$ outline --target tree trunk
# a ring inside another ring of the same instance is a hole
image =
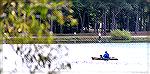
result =
[[[94,22],[94,33],[96,33],[97,21],[97,15]]]
[[[96,28],[96,33],[98,33],[99,25],[99,23],[97,21]]]
[[[103,15],[102,28],[102,35],[104,35],[105,37],[106,33],[106,21],[107,21],[106,17],[106,13],[105,11]]]
[[[96,23],[94,23],[94,33],[96,33]]]
[[[126,16],[124,12],[123,14],[123,30],[127,29],[126,28]]]
[[[53,20],[50,20],[51,25],[50,26],[50,31],[53,32]]]
[[[117,29],[117,27],[115,19],[115,13],[113,9],[112,16],[112,22],[111,27],[112,25],[111,29],[113,30]]]
[[[129,31],[129,15],[127,13],[127,21],[126,26],[126,30]]]
[[[139,30],[139,15],[137,11],[136,21],[135,30],[136,35]]]
[[[87,15],[89,15],[87,11],[85,15],[86,15],[85,19],[86,17],[85,22],[85,32],[88,33],[89,31],[89,16]]]
[[[146,31],[145,26],[144,22],[145,24],[144,19],[144,8],[142,8],[142,12],[141,21],[142,27],[142,31]]]
[[[83,20],[82,22],[82,17],[79,11],[80,22],[81,26],[81,29],[80,29],[81,30],[77,29],[82,32],[82,24]],[[77,27],[79,28],[79,26]]]
[[[150,14],[148,14],[148,22],[150,22]]]
[[[97,21],[96,23],[95,21],[94,28],[94,33],[98,33]]]
[[[60,31],[61,35],[63,33],[63,29],[61,24],[60,26]]]
[[[81,33],[83,33],[83,29],[85,20],[85,11],[84,11],[82,20],[81,25]]]
[[[87,17],[88,21],[87,24],[87,29],[89,33],[89,15],[88,17],[87,15],[88,19]]]

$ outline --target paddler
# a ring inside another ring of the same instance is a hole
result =
[[[108,60],[110,59],[109,54],[106,50],[104,56],[103,54],[103,59]]]

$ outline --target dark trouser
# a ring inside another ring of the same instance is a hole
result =
[[[101,40],[101,36],[100,35],[98,40]]]

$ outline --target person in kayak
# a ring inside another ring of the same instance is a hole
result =
[[[103,59],[109,60],[110,59],[109,55],[107,51],[106,50],[104,56],[103,54]]]

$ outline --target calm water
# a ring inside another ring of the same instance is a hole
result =
[[[148,60],[149,62],[148,51],[149,53],[148,44],[146,43],[112,43],[108,43],[104,44],[85,44],[71,45],[67,47],[72,48],[71,52],[70,53],[71,60],[77,60],[78,63],[75,63],[73,64],[74,68],[72,71],[73,72],[78,72],[83,74],[87,72],[87,73],[91,74],[96,73],[94,74],[101,73],[103,74],[108,73],[114,73],[114,74],[118,73],[133,74],[131,73],[147,74],[148,70]],[[104,50],[105,51],[107,50],[109,54],[110,52],[110,56],[115,57],[116,57],[120,60],[116,61],[107,61],[109,62],[103,61],[92,61],[90,57],[92,56],[99,57],[99,54],[104,54]],[[71,58],[74,57],[73,59]]]
[[[150,55],[150,44],[146,43],[101,43],[96,43],[94,44],[64,44],[69,50],[69,54],[67,58],[67,60],[72,64],[72,68],[73,69],[65,71],[67,70],[60,72],[63,74],[148,74],[150,63],[149,65]],[[1,55],[3,56],[0,60],[2,60],[1,63],[3,66],[3,74],[29,74],[28,71],[27,67],[23,64],[22,63],[20,57],[16,55],[16,54],[12,49],[10,45],[5,44],[4,46],[3,44],[3,53],[0,54]],[[105,54],[103,53],[107,50],[110,55],[110,56],[118,58],[120,60],[114,61],[96,61],[91,60],[91,57],[99,57],[100,54]],[[44,74],[44,72],[40,72],[38,73]],[[3,59],[6,57],[7,57],[7,59]]]

